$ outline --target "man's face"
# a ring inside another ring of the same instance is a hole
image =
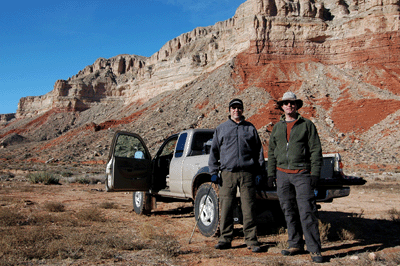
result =
[[[284,101],[282,105],[282,109],[284,110],[285,114],[290,115],[292,115],[296,113],[297,111],[297,106],[295,101]]]
[[[238,105],[234,104],[236,105],[231,106],[229,110],[230,110],[230,113],[231,119],[237,121],[235,120],[240,120],[242,116],[243,112],[243,106],[239,105]]]

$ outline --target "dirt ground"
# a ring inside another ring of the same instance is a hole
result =
[[[262,244],[262,253],[252,253],[245,247],[239,224],[235,229],[236,234],[232,249],[220,251],[213,248],[217,241],[215,237],[205,238],[196,229],[189,245],[189,240],[195,223],[192,203],[158,203],[157,208],[148,216],[138,215],[133,212],[132,194],[121,192],[115,193],[105,192],[104,184],[83,184],[64,182],[60,185],[30,184],[27,180],[15,178],[0,181],[0,208],[6,208],[13,204],[21,205],[34,211],[43,211],[43,207],[46,202],[61,202],[66,210],[75,213],[82,209],[108,202],[112,202],[117,207],[103,210],[107,224],[106,228],[111,228],[115,222],[114,233],[117,237],[119,227],[123,233],[128,229],[135,233],[138,238],[154,234],[160,236],[164,235],[176,240],[174,248],[178,251],[171,255],[165,255],[150,247],[137,250],[120,250],[113,258],[101,259],[80,258],[74,259],[69,258],[34,260],[22,265],[187,265],[313,265],[308,254],[289,257],[282,257],[280,251],[285,242],[286,234],[279,228],[265,220],[259,227],[259,240]],[[332,226],[324,234],[323,253],[325,260],[324,265],[400,265],[400,222],[399,218],[400,208],[400,177],[393,177],[389,179],[369,178],[366,185],[352,188],[350,196],[337,199],[332,203],[321,203],[320,218],[323,224]],[[86,226],[84,230],[98,230],[97,227]]]

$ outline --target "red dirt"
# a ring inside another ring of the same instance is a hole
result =
[[[331,117],[339,131],[344,133],[349,132],[365,132],[377,123],[381,122],[386,117],[390,114],[396,112],[400,106],[400,101],[392,100],[370,99],[357,100],[343,99],[333,109]]]

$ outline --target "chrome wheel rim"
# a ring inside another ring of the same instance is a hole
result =
[[[205,200],[206,196],[204,196],[201,198],[199,211],[201,211],[200,215],[200,219],[202,223],[206,226],[210,226],[214,220],[214,215],[215,217],[214,210],[214,203],[210,196],[206,198]]]

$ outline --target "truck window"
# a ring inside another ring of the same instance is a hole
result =
[[[166,143],[166,144],[163,148],[163,149],[160,154],[160,156],[163,156],[172,155],[174,151],[175,145],[177,141],[177,138],[173,138],[175,139],[172,139]]]
[[[186,141],[187,137],[187,133],[182,133],[179,138],[176,146],[175,157],[177,158],[182,157]]]
[[[211,142],[213,137],[213,133],[208,133],[200,132],[194,134],[190,152],[189,156],[193,156],[200,155],[209,154],[209,149],[208,145],[211,146]]]
[[[147,159],[145,149],[141,142],[136,137],[128,135],[119,135],[115,145],[114,154],[115,157],[130,158],[143,159]]]

